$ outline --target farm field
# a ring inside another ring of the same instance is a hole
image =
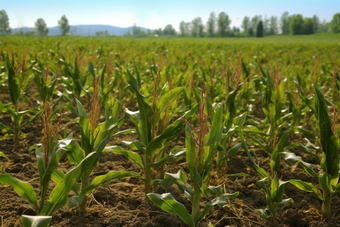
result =
[[[340,35],[320,35],[307,36],[270,36],[263,38],[200,38],[155,38],[143,39],[121,38],[50,37],[38,38],[0,37],[0,216],[3,226],[21,226],[21,215],[53,216],[50,226],[146,226],[287,226],[340,226],[339,172],[340,168],[339,150],[340,146]]]

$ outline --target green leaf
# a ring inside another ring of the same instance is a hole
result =
[[[15,72],[12,66],[8,54],[6,57],[6,69],[8,76],[8,88],[10,96],[10,99],[13,104],[16,105],[18,104],[18,100],[20,96],[20,92],[19,87],[17,83]]]
[[[140,131],[140,135],[142,142],[145,146],[147,146],[151,140],[151,118],[153,114],[153,111],[151,107],[145,100],[145,96],[141,94],[138,88],[137,82],[128,69],[127,68],[128,78],[128,82],[136,94],[140,115],[140,125],[141,123]]]
[[[220,196],[216,198],[215,198],[207,203],[204,208],[200,216],[197,221],[197,223],[204,219],[208,212],[212,209],[214,205],[219,205],[217,206],[221,207],[227,203],[226,200],[228,199],[232,199],[236,198],[239,194],[239,192],[236,192],[232,194],[223,194]]]
[[[47,227],[49,226],[52,219],[52,216],[36,216],[22,215],[22,223],[24,227]]]
[[[218,185],[220,186],[209,186],[206,190],[207,193],[209,193],[209,195],[215,195],[219,197],[223,194],[223,192],[222,185]]]
[[[288,182],[295,186],[301,190],[308,192],[313,192],[316,197],[321,200],[323,200],[323,199],[318,193],[316,188],[310,183],[304,182],[300,180],[297,180],[293,179]]]
[[[272,157],[270,163],[271,168],[272,172],[278,172],[280,166],[281,156],[282,151],[283,153],[284,146],[288,137],[289,133],[291,129],[292,128],[288,128],[281,138],[280,139],[275,148],[272,154]]]
[[[239,128],[240,132],[240,137],[243,149],[244,149],[248,156],[255,169],[261,177],[266,178],[264,177],[268,177],[268,175],[265,170],[259,167],[255,162],[253,158],[249,152],[247,146],[246,142],[245,142],[243,134],[242,129]],[[235,126],[238,127],[240,126]]]
[[[6,155],[2,152],[0,152],[0,157],[3,157],[7,159],[8,160],[9,160]]]
[[[35,210],[38,210],[38,207],[36,194],[32,186],[27,182],[22,181],[14,177],[9,174],[0,174],[0,183],[2,184],[11,185],[14,189],[17,194],[25,199],[33,206]]]
[[[82,189],[81,194],[86,195],[87,195],[97,188],[100,184],[107,184],[112,180],[116,179],[120,179],[128,177],[134,177],[139,178],[141,177],[138,173],[125,171],[126,170],[120,170],[122,171],[115,172],[113,171],[108,173],[104,175],[98,176],[91,182],[91,184]]]
[[[339,177],[339,168],[340,162],[338,149],[336,143],[336,138],[332,131],[332,125],[331,120],[328,114],[327,106],[323,95],[321,91],[314,85],[317,98],[318,115],[320,132],[321,136],[320,141],[321,139],[322,150],[325,154],[322,158],[321,163],[321,167],[325,172],[331,176],[331,184],[335,187],[338,181]]]
[[[83,200],[84,198],[84,194],[78,194],[73,196],[69,198],[68,197],[69,208],[77,207]]]
[[[166,145],[175,138],[176,138],[185,126],[185,123],[182,118],[179,118],[167,127],[163,133],[152,140],[147,146],[145,151],[146,155],[149,159],[152,159],[157,153],[159,151],[165,148]],[[198,105],[197,105],[189,111],[182,116],[187,118],[189,117],[194,113],[195,113],[198,107]]]
[[[217,165],[221,167],[222,166],[224,162],[229,160],[231,156],[235,155],[239,150],[242,146],[242,143],[238,143],[229,150],[226,156],[219,160],[218,159],[218,163]]]
[[[46,203],[40,214],[41,215],[51,215],[66,204],[68,199],[68,195],[70,191],[71,191],[73,187],[75,182],[79,179],[82,173],[90,169],[94,164],[97,160],[98,156],[99,155],[94,152],[92,152],[83,159],[82,162],[65,174],[65,178],[58,184],[55,187],[52,191],[49,197],[50,198]]]
[[[236,88],[236,89],[228,94],[226,105],[226,118],[225,125],[228,131],[231,128],[233,121],[235,118],[237,114],[237,109],[235,103],[235,99],[238,92],[241,88],[243,84],[241,82]]]
[[[176,174],[166,173],[166,177],[173,178],[178,187],[185,196],[186,196],[191,202],[194,196],[194,192],[192,188],[188,185],[186,184],[187,180],[187,177],[180,169]]]
[[[185,223],[191,227],[195,227],[194,221],[190,214],[187,211],[183,204],[179,203],[170,193],[165,193],[161,195],[153,193],[146,194],[152,202],[153,202],[162,209],[167,212],[178,215]]]
[[[129,146],[131,149],[136,150],[143,151],[141,152],[145,153],[145,147],[143,147],[143,145],[137,140],[130,142],[126,141],[122,141],[122,145],[125,146]]]
[[[310,164],[306,162],[304,162],[300,156],[296,156],[294,153],[286,152],[281,152],[282,157],[287,161],[293,164],[294,164],[298,163],[302,165],[306,172],[310,175],[314,177],[318,177],[317,173],[314,170]]]
[[[237,173],[235,174],[228,174],[227,177],[242,177],[249,176],[249,174],[243,173]]]
[[[174,161],[175,161],[182,157],[186,155],[186,151],[185,149],[183,150],[178,152],[174,154],[170,153],[170,154],[163,157],[162,159],[155,162],[149,163],[148,166],[150,169],[153,169],[167,162]]]
[[[81,135],[81,142],[82,148],[85,152],[86,155],[90,153],[92,150],[90,143],[91,129],[87,114],[82,104],[76,99],[75,98],[78,109],[79,119],[79,123]]]
[[[298,131],[299,132],[307,136],[312,139],[316,140],[316,137],[314,133],[308,130],[307,130],[301,126],[295,126],[293,127],[292,127],[294,132]]]
[[[127,158],[133,162],[141,168],[144,169],[144,166],[141,157],[136,153],[131,151],[125,150],[121,147],[117,146],[109,146],[104,149],[111,152],[111,153],[124,155]]]
[[[12,128],[5,126],[1,121],[0,124],[0,129],[4,132],[9,132],[14,134],[14,130]]]

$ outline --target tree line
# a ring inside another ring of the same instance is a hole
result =
[[[48,35],[49,31],[48,27],[43,18],[38,18],[36,22],[35,23],[35,30],[33,31],[29,31],[25,33],[21,30],[17,33],[16,34],[16,35],[23,36],[44,36]],[[12,31],[9,25],[9,18],[5,10],[1,10],[0,13],[0,36],[10,35]],[[64,14],[58,22],[58,26],[60,29],[63,36],[67,34],[70,30],[70,26],[68,20]]]
[[[289,15],[289,12],[284,12],[279,19],[277,16],[263,17],[260,15],[256,15],[251,18],[246,15],[243,19],[240,28],[235,26],[231,28],[231,19],[225,12],[221,12],[217,15],[213,12],[211,12],[205,26],[201,17],[196,17],[190,22],[181,21],[179,25],[179,32],[176,31],[171,24],[167,25],[164,29],[160,28],[152,31],[148,29],[145,31],[141,28],[135,25],[131,28],[133,29],[123,36],[143,37],[156,36],[170,36],[193,37],[261,37],[269,35],[275,35],[280,34],[289,35],[287,34],[295,35],[312,34],[320,32],[327,32],[340,33],[340,13],[334,14],[331,22],[321,21],[317,15],[310,17],[304,17],[300,14]],[[49,30],[43,18],[38,18],[35,24],[35,30],[24,33],[21,29],[16,35],[29,36],[48,36]],[[9,25],[9,18],[5,10],[0,10],[0,36],[9,35],[11,34],[11,29]],[[70,26],[68,20],[64,14],[58,22],[58,25],[63,36],[70,32]],[[96,32],[95,36],[100,37],[105,37],[110,36],[107,30]]]
[[[304,17],[300,14],[289,15],[289,12],[284,12],[279,19],[277,16],[263,17],[260,15],[256,15],[251,18],[247,16],[244,17],[241,24],[241,28],[237,27],[231,27],[231,18],[224,12],[222,12],[217,15],[213,11],[205,24],[205,26],[201,17],[196,17],[190,22],[181,21],[179,27],[179,32],[176,31],[171,24],[167,25],[163,30],[160,28],[153,31],[148,30],[147,32],[143,31],[140,27],[134,26],[131,33],[128,33],[124,36],[147,37],[145,36],[175,35],[185,37],[254,37],[252,36],[261,37],[271,35],[276,35],[280,34],[287,35],[295,35],[312,34],[322,32],[327,32],[340,33],[340,13],[333,14],[333,18],[329,23],[325,20],[321,21],[317,15],[310,18],[308,17]]]

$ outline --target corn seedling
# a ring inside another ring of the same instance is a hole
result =
[[[8,55],[6,58],[6,70],[8,78],[7,80],[8,84],[8,88],[11,102],[4,105],[0,100],[0,111],[11,115],[12,127],[11,127],[0,122],[0,128],[5,132],[9,134],[2,139],[6,139],[10,137],[14,137],[14,141],[16,144],[19,142],[19,138],[21,134],[23,129],[31,123],[43,110],[38,110],[33,108],[28,110],[23,111],[19,111],[19,102],[20,98],[24,97],[24,92],[20,87],[20,83],[17,82],[21,80],[17,77],[17,72],[20,64],[15,70],[11,64]],[[28,119],[24,122],[23,117],[31,113],[36,114]],[[21,64],[23,69],[25,64],[24,59]]]
[[[185,122],[180,118],[174,121],[174,122],[163,129],[161,128],[167,116],[167,108],[169,107],[169,103],[175,100],[177,95],[181,92],[183,88],[177,88],[162,96],[158,103],[151,106],[145,101],[145,97],[139,91],[136,79],[131,74],[128,69],[128,82],[135,93],[137,97],[139,111],[134,112],[127,110],[126,111],[130,116],[131,120],[136,126],[137,133],[141,140],[142,141],[125,142],[125,144],[130,146],[132,149],[139,150],[143,153],[143,161],[137,153],[125,150],[120,147],[112,147],[108,149],[113,153],[121,154],[128,158],[144,170],[145,190],[146,195],[150,190],[153,183],[152,178],[152,173],[155,168],[160,166],[167,162],[176,160],[185,155],[185,151],[183,149],[177,153],[171,153],[168,155],[162,155],[168,143],[178,136],[178,135],[185,126]],[[195,107],[189,111],[184,116],[189,117],[198,109]],[[163,133],[158,134],[161,129]]]
[[[340,164],[337,141],[335,136],[332,130],[332,123],[331,119],[328,114],[327,104],[325,98],[323,94],[316,85],[314,85],[315,91],[315,97],[316,101],[314,107],[317,114],[318,122],[320,130],[320,141],[322,152],[322,158],[320,163],[320,167],[323,173],[313,176],[318,177],[319,182],[319,186],[322,191],[322,197],[318,194],[318,190],[310,183],[304,182],[300,180],[296,180],[289,182],[294,185],[300,189],[309,192],[313,192],[318,199],[322,200],[322,217],[327,220],[329,220],[331,213],[331,202],[333,198],[337,196],[340,192],[339,175],[339,168]],[[289,156],[286,158],[289,160]]]
[[[49,197],[50,199],[46,201],[47,192],[51,179],[55,180],[58,176],[57,172],[59,161],[66,150],[71,148],[76,141],[72,140],[72,135],[69,135],[65,140],[57,140],[57,134],[59,122],[54,128],[50,128],[51,109],[46,102],[45,104],[44,119],[44,130],[43,145],[36,149],[37,163],[40,179],[40,201],[38,202],[36,194],[32,186],[27,182],[22,181],[8,174],[0,174],[0,183],[13,186],[16,193],[27,200],[32,205],[38,216],[33,217],[29,216],[23,216],[22,219],[24,226],[31,226],[30,224],[34,223],[38,226],[49,226],[50,218],[40,216],[50,216],[60,208],[66,204],[69,192],[75,185],[76,180],[75,176],[80,174],[81,167],[80,165],[71,170],[65,175],[63,174],[57,185],[52,191]],[[59,118],[61,119],[63,115]]]
[[[161,195],[153,193],[149,193],[148,196],[154,203],[162,209],[170,213],[177,214],[185,223],[191,227],[195,227],[199,225],[200,221],[204,219],[207,214],[215,204],[221,207],[226,203],[226,199],[236,198],[238,196],[238,192],[232,194],[222,193],[222,185],[219,186],[206,188],[206,186],[213,160],[216,154],[218,144],[221,138],[222,128],[222,121],[223,107],[218,108],[215,114],[211,128],[209,127],[208,122],[209,114],[204,114],[205,104],[203,95],[204,89],[203,87],[201,95],[201,103],[198,116],[199,122],[199,130],[195,129],[184,117],[183,119],[187,123],[186,128],[186,158],[188,166],[190,170],[190,175],[193,188],[187,184],[187,177],[181,170],[176,174],[166,173],[163,185],[168,189],[175,182],[179,188],[190,201],[192,204],[192,212],[190,216],[183,204],[179,203],[169,192]],[[200,198],[215,194],[217,197],[206,204],[202,212],[200,210]]]
[[[109,172],[108,174],[96,177],[91,183],[89,180],[99,156],[102,152],[112,136],[118,136],[120,132],[115,133],[119,128],[123,122],[123,119],[116,121],[119,113],[119,102],[116,102],[112,116],[106,105],[105,110],[105,122],[99,124],[98,120],[100,116],[99,93],[98,81],[99,77],[98,77],[94,86],[94,92],[91,99],[91,111],[88,117],[82,104],[76,99],[79,116],[79,124],[81,135],[81,147],[77,144],[72,148],[66,154],[70,162],[76,166],[80,164],[89,154],[94,153],[96,158],[92,163],[87,170],[82,171],[80,178],[81,180],[81,186],[76,195],[71,199],[70,206],[73,207],[79,205],[81,215],[86,212],[86,204],[88,195],[100,185],[108,183],[114,179],[120,179],[126,177],[139,177],[139,174],[132,172],[128,172],[123,170],[118,172]]]

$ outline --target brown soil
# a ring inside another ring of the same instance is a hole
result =
[[[220,178],[216,174],[216,169],[212,168],[210,183],[214,185],[223,184],[228,193],[239,191],[238,199],[231,200],[222,208],[214,207],[200,226],[209,226],[213,223],[216,227],[229,226],[281,226],[285,227],[306,226],[340,226],[337,218],[340,214],[340,201],[338,197],[333,199],[332,207],[333,217],[329,223],[323,222],[320,216],[321,202],[313,194],[304,192],[287,183],[285,191],[285,198],[293,198],[295,204],[287,204],[279,208],[277,224],[263,221],[254,209],[264,209],[267,205],[264,191],[257,187],[256,183],[260,178],[253,169],[247,155],[240,150],[224,167]],[[143,182],[138,179],[129,178],[119,181],[112,181],[109,185],[101,186],[92,194],[92,198],[88,200],[87,212],[84,216],[80,216],[77,208],[63,207],[53,215],[51,226],[57,227],[62,226],[90,226],[99,227],[103,226],[152,227],[186,226],[180,218],[162,210],[151,202],[144,194]],[[9,173],[21,180],[27,181],[33,186],[39,198],[39,176],[37,168],[35,155],[28,155],[28,148],[32,145],[40,142],[42,134],[40,118],[37,118],[24,132],[32,132],[16,146],[11,140],[0,141],[0,150],[6,154],[10,161],[0,160],[3,167],[2,173]],[[21,226],[20,215],[25,214],[35,215],[34,211],[26,201],[15,193],[11,186],[0,185],[0,218],[3,217],[3,227]],[[95,169],[92,177],[112,171],[124,170],[137,172],[142,175],[142,171],[134,164],[122,156],[104,152],[99,159],[99,164]],[[282,161],[281,172],[282,180],[299,179],[318,185],[317,179],[311,177],[299,166],[293,166]],[[262,167],[269,170],[270,156],[260,148],[255,147],[257,155],[256,162]],[[165,167],[166,171],[174,173],[181,169],[188,175],[189,172],[184,159],[175,164],[169,164]],[[176,199],[184,204],[189,212],[191,212],[190,202],[186,199],[176,187],[172,187],[170,191]],[[131,141],[139,138],[134,134],[111,139],[110,144],[120,145],[122,140]],[[297,155],[301,155],[303,159],[311,162],[317,171],[317,162],[296,149],[292,149]],[[60,164],[60,169],[65,172],[73,167],[64,156]],[[184,146],[184,137],[182,133],[178,139],[171,143],[170,146]],[[68,125],[68,132],[73,131],[75,136],[79,134],[77,124]],[[249,177],[225,177],[234,173],[248,173]],[[261,119],[263,115],[262,109],[256,108],[254,116]],[[165,193],[163,186],[154,187],[152,192]],[[2,113],[0,120],[5,123],[9,121],[9,117]],[[122,129],[133,127],[127,119]],[[63,121],[60,129],[61,133],[67,121]],[[201,205],[202,210],[207,200],[202,200]],[[50,190],[55,186],[51,182]],[[3,102],[8,97],[2,97]],[[0,137],[5,135],[0,131]],[[289,136],[292,141],[293,136]]]

